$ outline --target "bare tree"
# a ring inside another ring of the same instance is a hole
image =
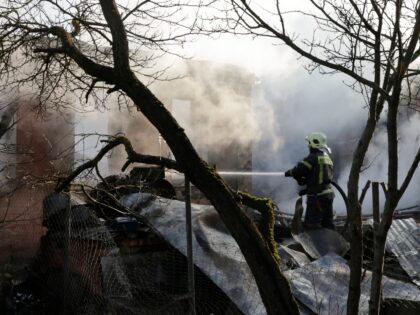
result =
[[[420,147],[401,185],[398,187],[398,129],[397,116],[401,103],[402,91],[411,89],[407,77],[419,73],[409,68],[417,57],[416,49],[420,32],[420,1],[338,0],[308,0],[305,8],[286,11],[279,1],[266,1],[262,4],[255,1],[231,0],[227,4],[224,18],[227,22],[226,29],[235,33],[269,38],[283,43],[311,62],[307,66],[310,71],[318,69],[322,73],[342,73],[348,76],[351,81],[350,86],[364,95],[368,109],[368,117],[354,152],[348,182],[348,200],[351,241],[350,280],[347,310],[347,314],[357,314],[359,304],[362,261],[362,230],[361,207],[358,201],[359,177],[368,148],[377,126],[381,113],[387,108],[386,116],[388,139],[388,189],[382,219],[375,233],[375,251],[370,306],[370,314],[378,314],[380,307],[380,292],[383,269],[385,240],[392,221],[392,215],[407,187],[418,165],[420,157]],[[305,25],[314,25],[313,34],[311,39],[300,38],[290,30],[287,21],[293,14],[307,19]]]
[[[164,72],[150,69],[160,55],[169,53],[178,54],[177,49],[191,35],[203,28],[198,23],[197,12],[203,5],[211,5],[211,1],[189,3],[181,0],[149,1],[124,1],[102,0],[98,1],[12,0],[0,5],[1,42],[0,73],[4,79],[3,86],[37,87],[42,108],[66,106],[65,95],[72,93],[80,97],[96,99],[98,105],[103,101],[96,92],[105,89],[108,94],[116,92],[120,102],[132,101],[146,118],[154,125],[170,147],[180,168],[207,197],[217,210],[226,226],[238,243],[254,275],[268,314],[298,314],[299,310],[291,292],[290,287],[267,243],[238,204],[234,195],[215,170],[200,158],[185,133],[162,103],[152,93],[147,86],[148,81],[161,78]],[[182,8],[188,8],[191,19],[182,14]]]

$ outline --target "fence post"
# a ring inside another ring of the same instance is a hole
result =
[[[188,271],[188,286],[190,298],[190,314],[195,315],[195,292],[194,271],[193,255],[192,238],[192,231],[191,208],[191,194],[190,183],[188,178],[185,174],[185,198],[186,220],[187,249]]]
[[[379,183],[377,182],[372,182],[372,205],[373,219],[374,225],[373,223],[374,231],[376,231],[380,221],[380,214],[379,195]]]
[[[65,229],[64,234],[64,241],[63,274],[63,287],[62,296],[63,314],[67,314],[67,306],[66,299],[68,290],[69,282],[69,266],[70,252],[71,230],[71,200],[70,189],[66,195],[67,202],[66,207],[64,219],[65,219],[64,228]]]

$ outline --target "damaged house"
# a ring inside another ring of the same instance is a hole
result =
[[[185,77],[170,81],[155,82],[151,87],[156,96],[165,104],[179,123],[186,131],[188,136],[202,158],[219,170],[238,171],[252,171],[252,146],[257,132],[254,121],[252,103],[252,95],[255,85],[256,77],[238,66],[191,60],[180,64],[180,73],[185,73]],[[144,117],[136,114],[136,108],[127,108],[111,114],[108,121],[108,129],[110,134],[122,133],[129,136],[135,150],[144,154],[167,157],[172,157],[170,150],[157,131]],[[252,177],[247,177],[225,178],[232,188],[247,191],[252,191]],[[121,160],[125,160],[125,154],[122,149],[117,148],[108,161],[111,173],[119,173],[121,166]],[[201,198],[198,191],[194,191],[197,196],[197,200]],[[171,179],[176,182],[176,174]]]
[[[21,260],[24,267],[36,255],[35,262],[30,266],[28,274],[17,276],[14,269],[6,268],[7,276],[2,284],[7,284],[9,280],[20,284],[23,276],[32,280],[15,287],[15,291],[2,296],[1,310],[12,311],[31,306],[46,312],[57,311],[57,305],[50,307],[46,301],[29,292],[38,292],[58,301],[66,307],[81,307],[82,297],[72,302],[71,297],[83,292],[94,300],[105,301],[105,295],[117,296],[122,294],[118,288],[108,289],[104,281],[115,281],[104,279],[102,262],[102,258],[111,255],[118,257],[125,247],[130,255],[138,245],[143,249],[149,247],[153,250],[170,248],[170,260],[178,261],[181,271],[185,266],[185,259],[180,251],[144,226],[132,233],[126,232],[125,227],[139,226],[138,222],[128,219],[118,218],[114,215],[110,218],[98,213],[93,217],[89,215],[93,206],[85,205],[86,199],[71,206],[71,213],[67,213],[61,198],[50,200],[45,198],[54,188],[57,178],[68,174],[72,165],[85,161],[92,156],[85,150],[88,146],[84,139],[78,139],[80,116],[70,113],[44,113],[43,118],[35,111],[36,101],[19,99],[17,110],[10,115],[10,126],[2,140],[2,145],[10,151],[2,150],[2,162],[8,166],[2,169],[2,217],[1,241],[3,260],[7,264]],[[173,87],[159,86],[156,93],[172,92],[166,96],[173,112],[189,129],[202,154],[214,165],[221,169],[251,170],[251,137],[247,136],[237,142],[211,135],[210,131],[217,124],[221,126],[227,123],[228,115],[218,117],[218,121],[203,121],[208,110],[226,111],[229,106],[226,98],[234,98],[235,110],[239,105],[244,113],[250,111],[250,96],[255,77],[233,66],[217,65],[212,66],[212,75],[224,93],[230,93],[223,99],[210,99],[203,103],[202,95],[213,95],[215,91],[203,89],[201,96],[192,88],[193,80],[205,81],[204,76],[209,74],[210,64],[202,62],[190,62],[187,66],[190,80],[182,82],[169,82]],[[108,135],[122,132],[134,135],[133,142],[136,149],[147,154],[170,156],[168,148],[146,121],[140,121],[142,128],[138,131],[139,117],[132,118],[128,111],[123,119],[119,119],[118,123],[110,118],[114,113],[106,113],[107,119],[99,123]],[[198,270],[196,274],[208,286],[220,296],[221,302],[207,302],[211,304],[221,304],[222,309],[237,309],[222,290]],[[121,157],[115,151],[100,170],[106,175],[121,167]],[[53,288],[67,279],[69,283],[60,296],[49,296]],[[234,179],[233,187],[251,187],[249,179]],[[182,84],[191,85],[190,94],[178,93]],[[186,283],[176,270],[172,271],[175,282]],[[197,190],[194,197],[197,202],[207,203]],[[49,209],[52,203],[57,205],[60,215]],[[160,170],[156,176],[162,181],[166,175]],[[165,264],[157,270],[158,274],[167,271]],[[159,281],[164,287],[167,280],[163,274]],[[142,142],[146,138],[156,139],[155,147],[151,141]],[[198,111],[199,106],[206,107],[205,111]],[[155,256],[152,252],[153,265],[156,265]],[[150,299],[155,300],[158,289]],[[228,158],[220,152],[229,152]],[[71,221],[70,225],[65,225],[66,219]],[[122,273],[117,267],[113,272]],[[45,282],[39,283],[40,278],[45,278]],[[87,134],[92,130],[82,129]],[[169,195],[175,198],[176,192]],[[130,259],[137,264],[135,257]],[[205,289],[201,295],[207,295]],[[238,122],[243,123],[243,116]]]
[[[33,307],[55,313],[64,307],[72,313],[89,314],[106,311],[122,314],[185,314],[191,311],[193,296],[196,314],[267,314],[254,279],[237,244],[226,229],[212,206],[191,204],[192,242],[195,287],[192,295],[189,279],[186,209],[186,203],[180,200],[164,198],[155,193],[142,192],[145,182],[140,181],[140,192],[123,194],[119,199],[121,204],[130,214],[105,221],[94,203],[83,201],[75,192],[69,196],[53,194],[44,199],[44,215],[43,224],[49,229],[42,240],[40,251],[31,265],[32,274],[16,290],[22,295],[31,293]],[[292,290],[299,303],[302,314],[345,314],[349,274],[348,260],[350,255],[348,241],[337,232],[324,229],[294,233],[290,231],[291,221],[285,217],[282,236],[276,239],[285,274],[291,283]],[[385,301],[384,314],[417,314],[420,306],[417,263],[420,258],[418,233],[419,228],[413,219],[395,219],[387,249],[386,271],[383,286],[383,294]],[[368,265],[371,258],[366,252],[360,309],[360,314],[367,314],[371,274]],[[51,291],[50,287],[62,286],[63,290]]]
[[[0,138],[0,240],[0,260],[2,264],[15,264],[33,257],[39,246],[39,241],[45,230],[42,224],[42,201],[53,189],[57,178],[68,174],[73,164],[74,150],[74,135],[73,114],[69,112],[61,112],[51,111],[41,114],[36,109],[37,101],[28,97],[23,96],[18,98],[2,99],[0,111],[3,121],[7,122],[5,132]]]
[[[117,149],[107,157],[102,171],[104,176],[96,187],[87,188],[88,197],[79,189],[68,194],[50,194],[56,182],[22,188],[4,202],[5,228],[1,230],[5,253],[11,253],[7,261],[14,262],[25,249],[26,258],[34,258],[19,278],[12,274],[2,278],[2,289],[10,282],[14,284],[2,298],[2,311],[12,313],[30,309],[42,314],[70,313],[75,314],[186,314],[194,307],[197,314],[266,314],[256,283],[237,244],[226,229],[215,211],[198,192],[193,191],[192,218],[192,258],[188,253],[186,223],[185,187],[178,185],[180,176],[161,168],[140,166],[130,169],[126,175],[118,175],[126,155]],[[203,62],[188,62],[186,66],[189,79],[162,83],[154,87],[156,93],[170,105],[173,113],[185,128],[201,155],[220,170],[252,171],[252,137],[246,134],[237,141],[228,140],[225,134],[218,135],[210,131],[229,124],[220,114],[213,120],[207,117],[210,111],[226,111],[225,105],[240,106],[251,110],[251,92],[255,77],[244,72],[243,80],[238,80],[238,67],[211,66]],[[346,234],[325,230],[292,234],[292,217],[278,212],[276,241],[279,253],[302,314],[345,314],[349,275],[348,260],[351,255]],[[16,115],[16,123],[4,139],[26,150],[22,155],[12,155],[8,163],[11,167],[3,170],[4,178],[42,177],[66,174],[77,159],[85,161],[93,156],[79,150],[84,147],[75,138],[75,116],[50,116],[38,123],[29,107],[22,105]],[[385,314],[418,314],[420,299],[418,268],[420,259],[418,225],[412,217],[394,221],[387,250],[386,275],[384,282]],[[171,153],[156,131],[138,115],[127,110],[118,113],[118,120],[109,112],[101,127],[110,134],[123,133],[129,135],[137,152],[171,158]],[[230,92],[227,97],[236,100],[233,105],[229,104],[210,88],[198,91],[192,82],[207,81],[209,76]],[[365,314],[368,310],[371,258],[367,246],[360,313]],[[226,179],[234,189],[251,191],[251,176]],[[227,130],[234,133],[247,118],[245,114]],[[187,262],[191,258],[194,265],[194,291],[190,283],[192,275]],[[371,222],[367,220],[365,236],[371,241]],[[247,209],[255,221],[259,219],[251,209]],[[23,224],[19,229],[13,224]]]

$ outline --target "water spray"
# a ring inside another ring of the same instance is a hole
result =
[[[219,174],[222,176],[284,176],[285,172],[258,172],[232,171],[218,171],[218,175]]]

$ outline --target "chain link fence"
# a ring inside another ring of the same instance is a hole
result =
[[[177,199],[183,199],[185,187],[181,184],[174,187],[177,196],[166,198],[143,186],[128,190],[115,190],[113,194],[131,215],[124,215],[114,210],[105,210],[91,199],[82,198],[81,191],[50,195],[44,199],[42,226],[45,230],[36,256],[25,270],[25,277],[18,280],[12,275],[2,274],[3,314],[253,314],[267,314],[253,277],[236,243],[224,226],[213,207],[206,205],[199,193],[193,190],[192,196],[202,204],[193,203],[191,209],[193,262],[194,266],[194,291],[190,288],[192,272],[188,270],[188,255],[185,202]],[[348,263],[351,254],[346,239],[333,231],[300,234],[294,237],[291,232],[292,217],[279,213],[276,219],[276,238],[285,273],[303,314],[346,314],[346,303],[350,273]],[[401,219],[396,218],[389,234],[384,270],[383,289],[383,314],[418,314],[420,309],[419,271],[419,228],[413,216]],[[360,306],[360,314],[368,314],[373,251],[373,221],[366,220],[364,226],[364,265]],[[321,246],[339,238],[338,247]],[[256,221],[259,217],[250,209],[245,209]],[[344,221],[336,220],[338,231],[343,227]]]

